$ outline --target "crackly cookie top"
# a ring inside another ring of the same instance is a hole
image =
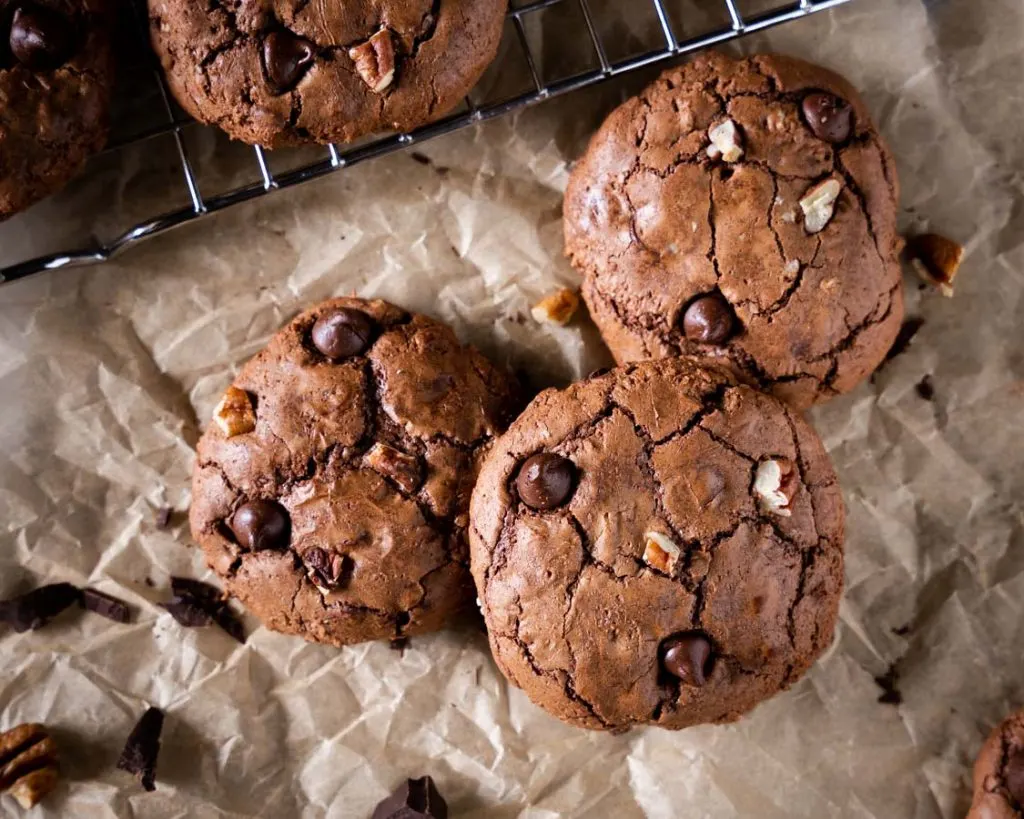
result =
[[[110,8],[107,0],[0,0],[0,220],[26,207],[65,184],[81,167],[87,158],[102,148],[107,138],[112,67],[110,41]]]
[[[224,578],[227,588],[273,629],[337,645],[431,631],[472,598],[466,540],[469,496],[481,450],[502,430],[515,407],[508,380],[479,353],[460,344],[449,327],[425,316],[410,314],[384,302],[344,298],[326,302],[298,316],[244,367],[217,407],[213,423],[199,443],[191,515],[192,530],[213,569]]]
[[[843,506],[833,469],[819,439],[796,412],[772,397],[737,384],[725,369],[688,359],[665,359],[627,366],[560,391],[540,394],[487,455],[471,504],[471,564],[496,660],[507,677],[539,705],[565,721],[588,728],[619,729],[646,723],[676,729],[700,723],[732,720],[798,679],[831,641],[842,583]]]
[[[1011,715],[993,731],[983,746],[975,764],[973,780],[973,802],[967,819],[1018,819],[1024,815],[1024,710]]]
[[[152,39],[176,98],[187,111],[201,121],[219,126],[234,138],[270,147],[311,142],[347,142],[380,130],[409,130],[438,118],[459,104],[497,53],[507,4],[506,0],[358,0],[342,3],[311,3],[300,0],[235,0],[231,2],[197,3],[186,0],[148,0]]]
[[[898,189],[894,162],[857,92],[843,79],[830,71],[784,56],[757,56],[738,61],[715,53],[664,73],[654,84],[611,114],[572,174],[565,199],[566,252],[584,277],[583,293],[608,345],[620,362],[680,354],[711,356],[731,365],[747,379],[802,408],[853,388],[882,361],[897,333],[904,313],[896,228]]]

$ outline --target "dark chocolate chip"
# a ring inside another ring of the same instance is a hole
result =
[[[339,308],[320,317],[313,326],[311,334],[312,343],[325,357],[337,361],[361,354],[369,347],[375,332],[374,320],[364,312],[348,308]]]
[[[849,102],[832,94],[821,92],[813,92],[803,98],[802,109],[806,121],[812,132],[820,139],[835,144],[843,143],[848,139],[852,131],[853,109]]]
[[[711,641],[701,632],[690,632],[671,637],[662,644],[662,664],[666,671],[679,679],[685,684],[699,687],[705,684],[713,662]]]
[[[0,602],[0,618],[19,633],[40,629],[66,609],[81,600],[81,591],[76,587],[67,583],[58,583],[43,586],[11,600]]]
[[[163,531],[169,529],[173,515],[173,510],[169,507],[164,507],[157,511],[155,518],[155,525],[158,530]]]
[[[733,334],[736,322],[732,308],[720,293],[711,293],[697,298],[687,307],[683,319],[683,330],[687,339],[696,342],[715,345],[723,345]]]
[[[197,601],[219,606],[223,601],[224,596],[221,590],[210,584],[190,578],[178,577],[170,577],[172,593],[179,598],[191,598]]]
[[[1024,749],[1019,748],[1009,753],[1003,772],[1003,778],[1007,790],[1019,807],[1024,807]]]
[[[267,77],[271,85],[279,93],[284,93],[294,88],[313,64],[315,57],[315,51],[313,43],[288,31],[272,31],[264,40],[263,49],[264,64]]]
[[[931,375],[926,375],[914,386],[919,397],[926,401],[930,401],[934,400],[935,394],[935,390],[933,381]]]
[[[572,461],[553,453],[541,453],[528,458],[520,468],[516,481],[516,486],[520,497],[526,505],[536,510],[546,511],[554,509],[564,504],[572,495],[576,479],[576,469]]]
[[[81,603],[85,609],[118,623],[129,623],[132,616],[130,607],[123,602],[107,594],[91,589],[84,589],[81,594]]]
[[[157,760],[160,750],[160,739],[164,722],[164,713],[156,708],[149,708],[144,714],[130,733],[116,767],[138,777],[144,789],[149,792],[154,791]]]
[[[239,545],[251,551],[280,550],[287,547],[290,537],[290,519],[287,511],[277,502],[266,500],[255,500],[246,503],[239,507],[232,517],[229,525]]]
[[[448,813],[447,804],[438,791],[431,777],[426,776],[418,779],[410,779],[390,796],[379,804],[372,815],[372,819],[447,819]]]
[[[198,628],[208,626],[213,618],[207,607],[200,601],[188,596],[181,597],[175,596],[170,602],[159,604],[168,611],[179,624],[187,628]]]
[[[892,664],[883,676],[875,677],[876,684],[881,688],[883,692],[878,698],[878,702],[883,704],[900,705],[903,701],[902,695],[898,688],[899,678],[898,670],[895,664]]]
[[[339,588],[347,585],[351,579],[355,564],[349,556],[330,552],[317,546],[304,555],[304,562],[322,585],[331,588]]]
[[[9,38],[10,53],[18,62],[33,71],[46,71],[58,68],[70,58],[74,49],[74,32],[71,22],[63,14],[34,3],[25,3],[14,12]]]

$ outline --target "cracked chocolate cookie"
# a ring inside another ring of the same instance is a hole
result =
[[[713,53],[666,73],[639,96],[621,106],[606,121],[570,177],[564,208],[567,255],[584,277],[583,294],[607,344],[620,363],[683,354],[706,356],[730,365],[752,383],[802,408],[852,389],[880,364],[898,333],[904,310],[896,228],[898,185],[893,159],[856,91],[837,74],[793,58],[759,55],[738,61]]]
[[[408,131],[441,117],[460,103],[497,54],[508,0],[357,0],[341,3],[310,3],[306,0],[241,0],[234,2],[195,3],[190,0],[148,0],[152,40],[177,101],[197,120],[218,126],[236,139],[273,148],[312,142],[348,142],[382,130]]]
[[[4,219],[63,187],[106,142],[113,71],[110,38],[111,17],[108,0],[0,0],[0,219]]]
[[[1024,814],[1024,710],[1010,716],[992,732],[983,746],[975,764],[973,780],[973,802],[967,819],[1020,819]]]
[[[630,365],[559,391],[549,390],[537,397],[486,457],[471,503],[471,562],[494,656],[503,673],[539,706],[565,721],[585,728],[619,730],[644,723],[677,730],[700,723],[732,721],[800,678],[832,640],[842,583],[844,506],[830,461],[818,437],[797,412],[773,397],[737,383],[725,368],[675,357]]]
[[[272,339],[267,348],[246,364],[215,410],[214,423],[199,441],[190,520],[193,534],[228,590],[272,629],[335,645],[399,637],[435,630],[473,598],[466,537],[469,499],[480,456],[517,408],[510,380],[474,349],[462,346],[448,327],[426,316],[410,314],[385,302],[345,298],[328,301],[298,316]]]

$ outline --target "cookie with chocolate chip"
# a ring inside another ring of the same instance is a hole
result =
[[[967,819],[1018,819],[1024,815],[1024,710],[1010,716],[993,731],[984,744],[976,761],[973,778],[973,802]]]
[[[176,99],[197,120],[220,127],[235,139],[272,148],[307,143],[350,142],[368,134],[388,130],[407,131],[433,121],[457,107],[495,57],[501,37],[508,0],[358,0],[342,3],[310,3],[297,0],[246,0],[232,5],[195,3],[190,0],[148,0],[152,40]]]
[[[193,534],[227,589],[272,629],[340,646],[375,639],[395,639],[436,629],[474,598],[468,567],[468,504],[480,456],[518,408],[511,380],[476,351],[460,344],[450,328],[423,315],[411,314],[385,302],[343,298],[318,305],[290,322],[244,367],[215,410],[213,423],[199,442],[190,521]]]
[[[113,70],[110,38],[111,16],[109,0],[0,0],[0,219],[4,219],[63,187],[106,142],[109,123],[109,107]]]
[[[852,390],[880,364],[898,334],[904,312],[896,227],[898,184],[893,158],[859,95],[841,76],[799,60],[771,55],[735,60],[713,53],[671,70],[609,116],[572,173],[564,202],[566,253],[583,277],[583,294],[609,348],[620,363],[681,354],[704,356],[729,365],[749,382],[802,408]]]
[[[540,707],[573,725],[614,731],[648,723],[669,729],[734,720],[799,679],[832,641],[843,580],[843,503],[831,462],[818,437],[797,411],[773,397],[737,383],[730,370],[694,359],[670,358],[629,365],[559,391],[547,390],[535,399],[487,455],[471,503],[471,563],[493,653],[502,672]]]

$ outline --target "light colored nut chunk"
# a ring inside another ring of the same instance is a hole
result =
[[[643,559],[647,564],[661,572],[671,575],[681,555],[680,549],[670,538],[656,531],[645,532],[645,548]]]
[[[251,432],[256,428],[256,416],[249,394],[236,387],[232,386],[227,389],[222,399],[215,409],[213,419],[227,438]]]
[[[0,734],[0,792],[9,791],[24,809],[31,809],[56,787],[58,774],[56,744],[48,735],[44,726],[37,724],[22,725]]]
[[[715,159],[720,158],[728,163],[736,162],[742,157],[744,153],[739,132],[733,120],[726,120],[708,131],[708,136],[712,143],[707,150],[708,158]]]
[[[754,483],[754,491],[758,498],[761,508],[766,512],[784,517],[790,517],[792,513],[790,507],[791,502],[795,494],[798,476],[795,464],[786,458],[764,460],[758,465]]]
[[[578,294],[574,291],[569,289],[562,289],[547,296],[531,309],[533,319],[540,323],[551,323],[564,326],[570,322],[579,307],[580,301]]]
[[[835,203],[841,191],[841,183],[834,178],[830,178],[809,189],[799,203],[804,215],[804,225],[807,233],[814,234],[823,230],[833,216]]]
[[[389,29],[383,28],[367,41],[349,50],[349,56],[355,64],[356,70],[369,87],[376,93],[381,93],[392,84],[395,73],[395,51],[393,37]]]
[[[954,293],[953,285],[965,253],[965,248],[952,240],[937,234],[925,234],[911,238],[908,247],[911,258],[911,264],[922,279],[937,288],[945,297],[952,297]]]
[[[407,454],[385,444],[376,443],[366,455],[366,462],[374,470],[393,481],[404,491],[408,493],[414,492],[420,487],[423,477],[422,469],[418,458]]]

